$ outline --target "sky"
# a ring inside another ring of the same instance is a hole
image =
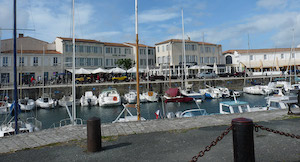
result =
[[[184,36],[186,40],[189,36],[192,41],[203,41],[222,45],[223,51],[233,49],[248,49],[248,43],[250,49],[274,48],[278,48],[282,47],[287,48],[300,44],[300,0],[186,0],[138,0],[138,14],[139,42],[151,46],[168,39],[182,39],[182,17],[181,11],[183,8],[184,22]],[[76,38],[91,39],[107,42],[121,43],[126,42],[135,42],[135,7],[134,0],[75,0],[75,32]],[[18,30],[18,33],[24,33],[25,36],[30,36],[48,42],[53,42],[56,37],[72,37],[72,0],[19,0],[17,3],[17,29],[33,29],[31,30]],[[0,28],[5,29],[13,29],[13,0],[0,0]],[[1,30],[1,39],[8,39],[13,37],[13,32],[10,30]]]

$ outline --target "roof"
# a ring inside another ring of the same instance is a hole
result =
[[[43,54],[43,50],[23,50],[22,53],[25,54]],[[53,50],[45,50],[45,54],[61,54],[60,52]],[[11,50],[7,51],[1,51],[1,53],[9,53],[9,54],[14,52],[12,51],[14,50]],[[18,50],[17,53],[21,53],[21,50]]]
[[[155,44],[156,45],[164,44],[169,42],[180,43],[182,42],[182,39],[171,39]],[[206,45],[217,45],[215,44],[204,42],[200,42],[188,40],[185,40],[186,43],[197,43],[201,45],[203,44]]]
[[[112,46],[125,47],[130,47],[130,46],[120,43],[113,43],[107,42],[103,42],[105,46]]]
[[[86,39],[76,39],[75,37],[75,42],[80,42],[95,43],[102,43],[104,42],[96,41],[98,40]],[[72,38],[58,37],[56,37],[65,41],[72,41]]]
[[[291,48],[273,48],[269,49],[252,49],[248,50],[246,49],[228,50],[223,52],[223,54],[227,54],[228,53],[232,54],[236,51],[240,54],[255,53],[275,53],[291,51]],[[295,51],[300,51],[300,48],[295,48]]]
[[[143,44],[139,44],[139,47],[146,47],[150,48],[154,48],[156,47],[148,46]],[[131,43],[125,42],[125,44],[130,44],[128,45],[136,46],[136,44],[135,43]]]
[[[24,36],[22,37],[17,37],[17,40],[22,39],[33,39],[38,41],[43,42],[48,44],[48,42],[35,38],[28,36]],[[12,42],[14,38],[10,38],[8,39],[4,39],[0,41],[5,41],[12,40]]]

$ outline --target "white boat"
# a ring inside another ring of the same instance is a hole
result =
[[[271,93],[272,93],[272,88],[271,90],[268,86],[254,85],[256,86],[245,87],[243,88],[243,92],[250,94],[261,95],[267,95]]]
[[[97,97],[95,95],[94,96],[92,91],[91,91],[87,91],[86,90],[85,95],[83,95],[80,99],[80,105],[83,106],[93,106],[97,105],[98,101]]]
[[[63,107],[67,106],[69,106],[67,107],[72,106],[73,98],[72,96],[64,96],[59,100],[58,101],[59,106]]]
[[[5,114],[9,113],[9,107],[7,102],[5,101],[0,101],[0,114]]]
[[[46,109],[53,108],[55,107],[55,103],[53,99],[50,97],[49,97],[43,96],[45,97],[38,98],[36,101],[36,106],[42,108]]]
[[[145,96],[144,96],[141,94],[139,94],[139,98],[141,103],[144,103],[148,101]]]
[[[208,115],[208,114],[205,109],[195,108],[197,109],[193,109],[187,110],[183,112],[178,112],[174,115],[176,115],[176,117],[180,118],[189,117],[200,116],[204,115]]]
[[[220,90],[217,88],[209,87],[211,88],[206,89],[205,92],[205,98],[215,99],[222,98],[222,94]]]
[[[158,100],[158,94],[156,92],[152,91],[150,91],[142,93],[142,96],[149,102],[157,102]]]
[[[133,115],[131,112],[130,110],[129,112],[129,108],[134,109],[136,109],[136,105],[134,104],[123,104],[123,108],[124,107],[120,114],[118,116],[112,123],[121,122],[129,122],[138,121],[138,117],[137,115]],[[145,121],[146,119],[142,117],[140,119],[141,121]],[[120,117],[123,115],[124,112],[124,117]]]
[[[19,133],[27,133],[41,130],[42,126],[42,123],[35,118],[33,117],[29,117],[31,118],[27,118],[26,121],[22,121],[20,120],[17,122],[18,124]],[[12,120],[15,118],[11,118],[11,120],[5,124],[0,125],[0,137],[8,136],[16,134],[15,133],[15,122]]]
[[[30,98],[26,97],[23,99],[19,99],[20,110],[21,109],[23,111],[28,111],[34,109],[35,105],[35,101],[32,99],[28,99]]]
[[[224,87],[217,87],[216,86],[217,90],[218,88],[221,93],[223,98],[227,98],[230,97],[230,92],[228,88]]]
[[[116,106],[121,105],[121,98],[118,92],[115,88],[104,89],[99,95],[99,99],[98,97],[99,102],[99,106]]]
[[[205,98],[205,93],[203,93],[192,91],[192,85],[194,84],[186,84],[186,89],[180,89],[180,92],[183,96],[195,98],[193,99],[197,100],[204,100]]]
[[[240,92],[231,90],[230,93],[230,97],[234,98],[235,97],[240,97]]]
[[[128,103],[136,103],[137,99],[137,96],[136,91],[132,90],[128,92],[129,93],[124,94],[124,98],[127,102]]]

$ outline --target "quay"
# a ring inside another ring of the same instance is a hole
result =
[[[125,159],[120,161],[136,161],[138,157],[142,161],[188,161],[201,150],[224,131],[230,124],[233,118],[243,117],[252,119],[255,123],[264,121],[271,128],[277,129],[289,133],[300,134],[299,123],[300,119],[293,116],[287,116],[287,110],[273,110],[275,111],[255,112],[238,114],[200,116],[191,118],[150,120],[146,121],[124,123],[102,124],[101,127],[102,139],[111,139],[113,140],[104,142],[104,150],[96,154],[106,153],[105,146],[110,155],[100,156],[98,160],[109,161],[111,157],[112,161],[116,161],[127,153],[134,153],[128,150],[120,153],[119,147],[114,147],[118,152],[114,153],[114,148],[106,145],[110,143],[126,148],[127,144],[123,140],[125,139],[133,141],[138,141],[138,145],[143,148],[147,148],[152,150],[143,150],[144,157],[138,155],[130,157],[122,157]],[[69,125],[63,127],[43,130],[39,132],[20,134],[14,136],[6,137],[0,139],[0,161],[12,161],[25,151],[44,151],[45,157],[48,154],[55,156],[49,152],[54,147],[64,147],[59,145],[79,141],[82,150],[86,150],[86,142],[87,134],[86,125],[79,125],[73,126]],[[228,160],[228,154],[232,156],[232,147],[227,140],[232,141],[232,137],[226,137],[221,143],[226,143],[226,145],[219,144],[212,149],[223,150],[220,155],[207,155],[203,158],[210,161],[219,157],[218,161]],[[88,154],[83,151],[79,152],[79,155],[69,155],[57,150],[53,152],[58,153],[60,158],[50,157],[45,161],[64,161],[68,160],[77,161],[83,161],[75,158],[82,156],[92,156],[92,154]],[[163,155],[154,149],[161,149],[156,146],[151,146],[147,147],[147,144],[152,142],[148,138],[155,138],[154,142],[159,141],[175,146],[167,149],[170,154]],[[273,144],[269,143],[270,139],[263,144],[257,144],[260,150],[270,145],[275,145],[279,148],[282,147],[279,143],[287,139],[294,145],[299,146],[299,140],[286,137],[280,136],[281,140],[273,140]],[[298,153],[292,156],[294,161],[296,159],[300,160],[300,151],[299,147],[295,148],[284,148],[281,153],[286,155],[289,151]],[[271,138],[276,138],[273,136],[279,136],[268,132],[260,132],[257,138],[267,136]],[[178,146],[179,143],[189,143],[189,147],[195,149],[193,152],[186,152],[187,148]],[[272,124],[272,122],[289,122],[289,118],[295,118],[292,123],[284,125]],[[184,136],[182,137],[173,137],[176,139],[160,136],[175,132],[175,136]],[[198,134],[193,134],[191,141],[182,139],[190,134],[184,132],[193,132]],[[161,159],[157,159],[156,155],[150,155],[145,152],[157,153]],[[272,147],[264,151],[269,155],[272,151]],[[214,135],[208,135],[208,130],[214,131]],[[202,140],[202,143],[194,143],[193,140],[196,141]],[[22,162],[27,160],[23,158],[32,158],[28,156],[22,158]],[[296,108],[293,112],[299,112],[299,108]],[[185,154],[178,159],[181,152]],[[68,149],[76,148],[67,145]],[[269,157],[268,161],[272,161],[273,157]],[[39,158],[34,158],[34,161],[38,161]],[[95,160],[95,157],[88,160]],[[174,140],[178,142],[178,144],[174,143]],[[128,146],[134,150],[138,151],[132,147]],[[274,157],[279,156],[274,153]],[[44,158],[41,154],[40,158]],[[142,160],[145,158],[149,160]],[[231,150],[227,152],[225,150]],[[231,136],[231,134],[226,136]],[[147,136],[152,136],[147,138]]]

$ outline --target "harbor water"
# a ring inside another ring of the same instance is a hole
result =
[[[42,122],[42,128],[47,129],[53,127],[54,122],[58,127],[59,122],[64,119],[69,118],[66,108],[58,107],[54,109],[36,109],[30,112],[22,112],[19,116],[20,119],[25,119],[26,117],[30,117],[34,116]],[[85,121],[92,117],[99,117],[102,123],[110,123],[115,120],[122,110],[123,108],[122,106],[112,107],[101,107],[97,106],[87,107],[82,107],[77,104],[77,118],[81,118]],[[156,119],[155,113],[158,109],[162,113],[162,102],[157,102],[155,103],[141,103],[141,116],[148,120]],[[219,102],[233,100],[229,98],[219,99],[206,99],[201,103],[199,104],[200,108],[205,109],[209,113],[219,113]],[[265,96],[260,95],[256,95],[242,94],[237,100],[249,102],[250,107],[266,105]],[[198,108],[195,102],[190,102],[188,103],[167,103],[165,107],[167,112],[172,112],[176,113],[178,111],[183,111],[194,108]],[[0,121],[4,121],[7,115],[0,115]],[[135,114],[136,114],[136,110],[129,110]]]

